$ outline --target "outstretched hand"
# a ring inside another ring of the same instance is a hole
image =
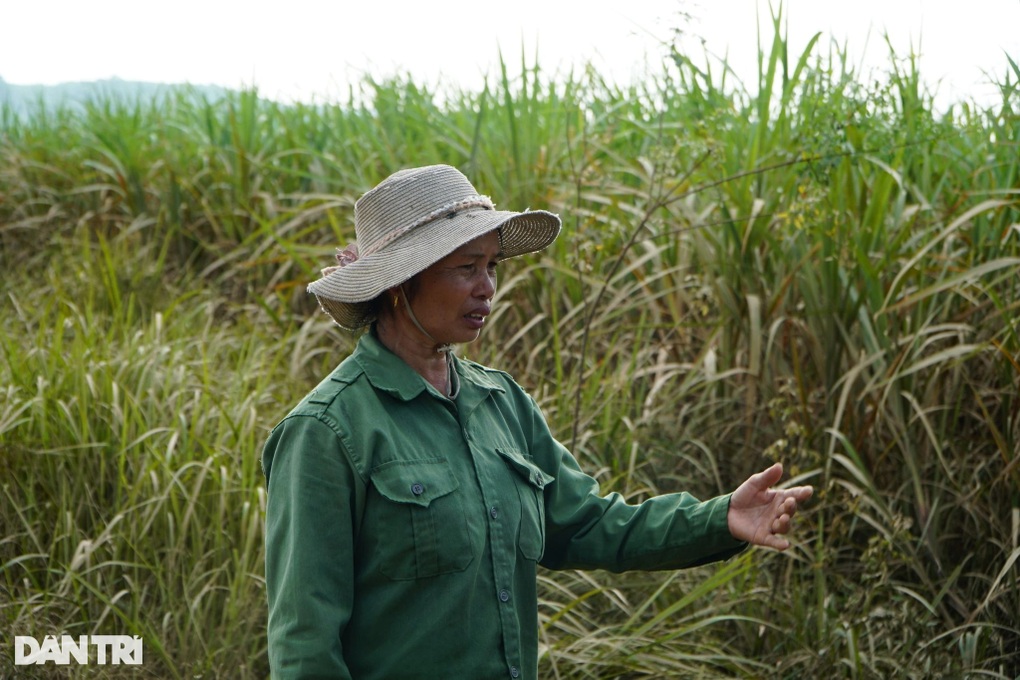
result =
[[[756,545],[766,546],[782,551],[789,547],[790,542],[781,536],[790,530],[792,517],[797,512],[798,504],[807,500],[813,493],[812,486],[801,486],[788,489],[775,489],[769,488],[781,479],[783,471],[782,463],[777,463],[769,468],[750,477],[738,487],[731,497],[727,518],[729,529],[734,538]]]

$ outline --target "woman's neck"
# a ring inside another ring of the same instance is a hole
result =
[[[449,393],[448,354],[445,345],[437,345],[433,340],[424,337],[418,329],[391,315],[380,316],[376,324],[376,334],[380,342],[444,395]]]

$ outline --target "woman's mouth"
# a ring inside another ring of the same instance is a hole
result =
[[[474,312],[469,314],[464,315],[464,317],[467,321],[469,326],[476,330],[481,329],[484,325],[488,312]]]

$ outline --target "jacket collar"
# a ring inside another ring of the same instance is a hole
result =
[[[403,401],[410,401],[428,389],[426,380],[416,372],[404,361],[384,346],[375,334],[373,325],[372,330],[362,335],[351,358],[356,361],[373,387],[386,392]],[[504,388],[498,384],[482,371],[459,359],[451,353],[455,369],[461,381],[461,390],[457,403],[463,403],[470,410],[479,403],[492,391],[504,392]]]

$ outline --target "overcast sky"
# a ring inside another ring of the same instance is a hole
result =
[[[660,69],[664,52],[661,43],[670,39],[673,27],[704,40],[711,53],[729,55],[729,63],[745,78],[755,78],[758,13],[769,37],[769,0],[516,0],[512,3],[451,0],[414,1],[209,0],[0,0],[0,77],[13,84],[45,84],[119,77],[128,80],[257,86],[263,95],[285,98],[343,99],[348,85],[367,72],[377,75],[406,71],[427,84],[477,87],[485,75],[495,76],[499,49],[516,68],[523,46],[530,60],[537,51],[541,67],[551,72],[589,61],[618,81],[625,81],[649,67]],[[921,54],[921,73],[933,84],[940,81],[940,102],[962,95],[989,97],[988,72],[1001,79],[1008,69],[1006,53],[1020,63],[1020,0],[843,0],[785,0],[792,54],[797,56],[816,31],[844,43],[862,68],[889,65],[883,34],[887,31],[898,53],[907,57],[912,47]]]

